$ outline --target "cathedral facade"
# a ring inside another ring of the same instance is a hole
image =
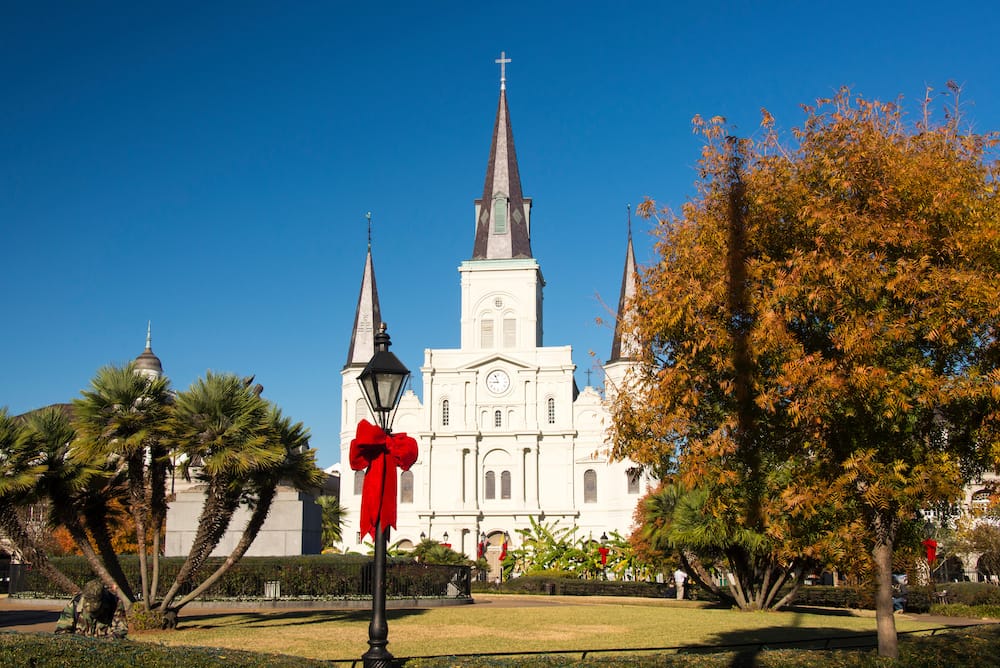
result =
[[[529,528],[532,519],[555,529],[571,528],[577,538],[594,538],[615,532],[627,537],[633,528],[633,512],[651,480],[630,461],[612,461],[608,456],[609,400],[629,369],[634,348],[617,326],[605,370],[606,397],[593,387],[577,388],[571,347],[543,345],[543,277],[540,264],[531,251],[531,201],[522,192],[505,88],[502,82],[482,196],[474,201],[475,233],[471,257],[459,266],[461,300],[459,349],[426,349],[421,369],[422,399],[410,390],[403,395],[392,427],[417,439],[420,457],[410,470],[399,475],[397,527],[389,539],[405,548],[426,537],[445,543],[474,560],[482,550],[495,571],[501,552],[520,543],[519,529]],[[357,379],[374,351],[374,334],[382,319],[369,244],[347,363],[342,370],[341,461],[344,465],[340,499],[349,519],[360,508],[364,471],[348,471],[349,449],[358,421],[372,418]],[[631,237],[628,233],[618,318],[624,321],[623,305],[635,289],[636,273]],[[344,531],[344,548],[363,553],[368,549],[357,532]]]

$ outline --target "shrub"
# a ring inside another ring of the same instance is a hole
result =
[[[1000,605],[1000,587],[989,583],[959,582],[938,585],[938,591],[947,591],[949,602],[973,606],[978,605]]]
[[[258,599],[264,596],[266,582],[280,582],[281,597],[290,598],[362,597],[371,595],[372,559],[359,555],[309,555],[296,557],[246,557],[236,564],[200,598],[205,600],[220,599]],[[445,597],[468,592],[469,567],[462,565],[439,565],[416,563],[409,559],[392,559],[387,565],[387,596],[392,597]],[[36,570],[28,570],[19,596],[63,598],[64,594],[54,587]],[[60,569],[81,586],[94,577],[84,557],[64,557],[51,559]],[[184,558],[163,558],[161,562],[160,581],[164,583],[172,582]],[[125,556],[121,559],[124,571],[135,591],[139,588],[138,558]],[[211,572],[222,562],[222,558],[212,558],[203,566],[202,577]]]

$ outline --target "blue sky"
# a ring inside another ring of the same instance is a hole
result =
[[[995,45],[1000,19],[985,6],[961,3],[788,3],[536,2],[525,3],[7,2],[0,7],[0,222],[5,315],[0,331],[0,403],[16,413],[75,397],[102,364],[127,362],[143,350],[147,320],[153,321],[153,347],[176,388],[185,388],[208,369],[258,375],[268,397],[310,428],[321,466],[338,462],[340,371],[345,361],[366,248],[365,212],[374,212],[373,249],[382,310],[398,356],[417,373],[426,349],[459,346],[459,264],[473,252],[473,200],[481,194],[498,92],[500,51],[508,53],[508,96],[524,193],[533,199],[532,247],[545,275],[545,345],[573,345],[579,385],[587,384],[586,370],[609,355],[611,331],[595,323],[617,299],[625,248],[625,206],[649,197],[676,208],[693,195],[700,144],[689,123],[694,114],[726,116],[736,133],[753,135],[765,106],[786,131],[803,119],[799,107],[846,85],[869,98],[903,98],[913,117],[927,84],[940,93],[951,78],[963,86],[963,114],[976,131],[1000,130],[1000,88]],[[653,261],[648,222],[634,221],[639,263]]]

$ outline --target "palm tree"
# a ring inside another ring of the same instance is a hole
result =
[[[166,499],[165,495],[168,455],[164,440],[164,428],[169,412],[169,382],[164,378],[151,378],[137,372],[133,363],[118,367],[111,365],[101,368],[92,380],[90,389],[82,391],[82,397],[74,401],[74,425],[78,434],[71,455],[86,460],[105,460],[112,473],[123,480],[128,495],[122,500],[130,513],[136,530],[142,599],[148,601],[155,599],[158,574],[160,537],[166,514]],[[88,517],[88,526],[93,532],[106,529],[106,522],[99,522],[103,514],[99,512]],[[104,559],[118,561],[112,550],[103,555]],[[151,553],[153,561],[152,577],[147,559]],[[127,588],[128,584],[120,581],[119,587]]]
[[[36,492],[38,481],[47,469],[46,458],[32,447],[31,435],[23,421],[9,415],[4,406],[0,411],[0,527],[22,559],[40,571],[67,593],[74,594],[80,591],[79,587],[49,561],[45,552],[36,545],[22,519],[19,508],[39,500]]]
[[[269,446],[282,453],[283,458],[274,465],[261,467],[251,472],[244,490],[243,499],[252,509],[251,515],[236,546],[224,562],[208,577],[190,592],[170,607],[175,612],[208,589],[244,556],[265,522],[280,484],[284,483],[300,490],[316,489],[323,483],[324,473],[315,465],[315,451],[309,448],[309,434],[301,423],[292,423],[290,419],[282,415],[280,409],[272,407],[269,414],[270,432]]]
[[[128,607],[134,598],[128,582],[114,553],[108,528],[110,499],[121,493],[117,478],[106,466],[106,459],[86,460],[79,453],[73,454],[75,432],[65,411],[48,408],[27,415],[26,424],[30,446],[44,462],[45,468],[37,483],[38,494],[49,501],[49,521],[51,525],[64,527],[74,540],[94,572],[111,591]]]
[[[321,507],[322,527],[321,541],[323,549],[331,548],[342,540],[342,530],[346,510],[341,506],[337,497],[324,495],[317,498],[316,503]]]
[[[268,403],[260,397],[260,392],[235,375],[208,372],[204,379],[199,379],[187,390],[177,395],[170,425],[171,438],[182,456],[181,473],[189,480],[193,472],[206,486],[206,497],[192,546],[173,583],[161,601],[161,608],[167,611],[183,586],[190,583],[223,537],[253,475],[281,465],[286,456],[281,447],[275,447]]]

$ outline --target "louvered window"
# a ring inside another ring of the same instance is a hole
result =
[[[584,503],[597,503],[597,474],[593,469],[589,469],[584,472],[583,480],[584,484]]]

